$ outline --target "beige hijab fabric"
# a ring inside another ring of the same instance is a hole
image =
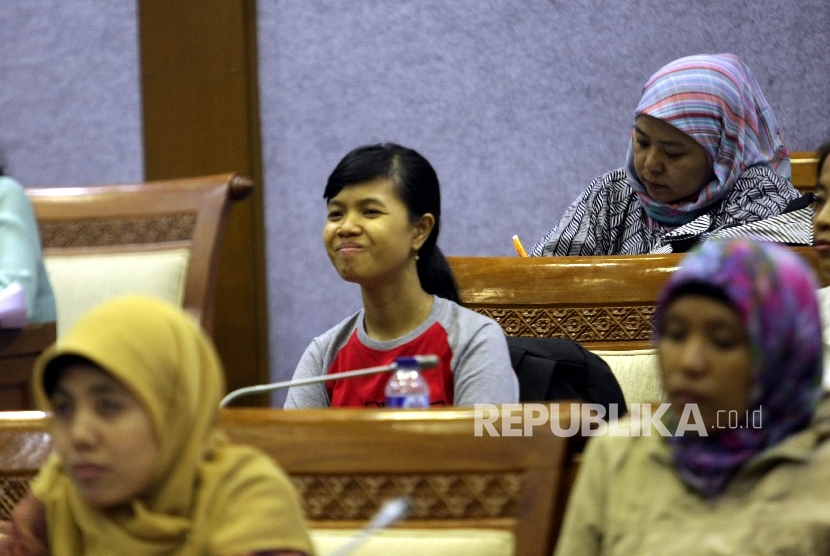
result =
[[[154,483],[141,499],[131,502],[131,511],[114,518],[87,504],[63,469],[58,455],[52,456],[31,485],[33,493],[45,505],[51,552],[56,556],[129,554],[133,556],[178,555],[231,555],[269,549],[297,550],[313,554],[299,503],[287,477],[266,456],[251,448],[229,444],[217,427],[219,401],[225,388],[222,367],[210,341],[192,320],[177,307],[149,297],[127,296],[110,301],[89,312],[57,343],[45,351],[36,363],[33,383],[36,402],[46,412],[52,409],[44,388],[44,376],[49,364],[61,355],[75,354],[96,363],[125,385],[144,406],[152,422],[160,448]]]

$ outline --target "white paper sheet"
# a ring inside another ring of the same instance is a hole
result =
[[[19,282],[14,282],[0,291],[0,328],[21,328],[25,326],[26,322],[26,302],[25,293],[22,286]]]

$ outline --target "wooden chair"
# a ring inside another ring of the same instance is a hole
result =
[[[16,504],[28,491],[30,481],[37,473],[40,467],[46,460],[51,451],[51,437],[48,429],[49,421],[44,413],[33,411],[22,411],[18,412],[0,412],[0,522],[8,520]]]
[[[362,554],[448,554],[499,551],[498,545],[508,552],[514,541],[516,556],[551,554],[572,478],[572,454],[581,439],[556,437],[548,425],[535,428],[532,436],[490,436],[484,431],[476,437],[474,409],[441,409],[422,411],[339,409],[284,411],[265,408],[230,408],[223,411],[222,426],[233,441],[257,446],[273,457],[291,477],[303,501],[319,553],[326,553],[349,538],[388,499],[406,495],[412,500],[412,515],[398,528],[372,542]],[[570,423],[569,405],[563,405],[557,417],[562,428]],[[453,542],[464,538],[470,547],[463,550]],[[497,432],[502,431],[500,416],[494,425]]]
[[[802,194],[812,191],[816,183],[816,176],[818,159],[815,152],[791,152],[790,154],[792,167],[791,182]]]
[[[252,192],[253,180],[238,174],[223,174],[213,176],[123,185],[101,185],[77,187],[28,187],[27,191],[38,220],[46,267],[55,293],[58,312],[57,333],[61,334],[85,311],[103,301],[123,293],[142,293],[159,297],[180,305],[200,321],[209,333],[212,328],[214,295],[218,265],[220,238],[233,201],[245,198]]]
[[[500,324],[508,336],[552,337],[571,339],[582,343],[586,348],[604,350],[649,348],[651,339],[651,324],[657,297],[664,283],[679,265],[685,254],[661,255],[545,257],[447,257],[456,279],[462,303],[469,308],[491,317]],[[821,278],[817,255],[813,247],[794,247],[794,251],[807,260]],[[820,278],[825,286],[830,284],[827,279]]]
[[[56,335],[55,323],[29,324],[22,329],[6,329],[0,330],[0,383],[0,411],[31,409],[33,405],[30,382],[34,361],[41,352],[55,341]]]
[[[491,317],[500,324],[508,336],[551,337],[566,338],[581,342],[587,349],[641,349],[650,347],[651,325],[657,295],[664,282],[677,267],[683,255],[654,255],[586,257],[452,257],[448,259],[458,284],[461,299],[466,307]]]
[[[461,299],[465,306],[492,318],[501,325],[506,335],[517,336],[567,338],[579,342],[605,359],[618,379],[628,403],[650,403],[663,399],[651,339],[656,300],[662,286],[683,258],[683,254],[663,255],[556,257],[448,257],[458,285]],[[795,251],[805,258],[818,272],[818,258],[813,247],[795,247]],[[830,281],[821,278],[825,287]]]
[[[388,499],[404,495],[412,501],[412,515],[388,535],[381,535],[366,548],[371,553],[383,553],[396,543],[403,543],[403,549],[392,549],[400,556],[410,553],[449,554],[514,554],[518,556],[549,556],[556,540],[576,467],[574,455],[584,439],[554,435],[548,422],[534,427],[532,436],[503,436],[503,414],[495,415],[491,425],[500,436],[491,436],[485,427],[477,437],[474,409],[445,409],[410,411],[336,409],[288,411],[267,408],[223,409],[221,426],[233,441],[256,446],[272,457],[289,475],[301,496],[319,553],[325,553],[346,540]],[[16,503],[26,494],[30,481],[50,453],[49,417],[39,412],[0,412],[0,521],[8,519]],[[564,431],[572,425],[570,404],[552,404],[551,413]],[[523,431],[522,423],[506,424],[515,432]],[[518,416],[522,409],[517,406],[512,414]]]

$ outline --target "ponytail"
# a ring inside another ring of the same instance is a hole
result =
[[[461,304],[456,281],[448,262],[438,246],[433,242],[427,249],[422,248],[419,252],[419,259],[416,265],[419,279],[422,287],[426,293],[433,295]]]

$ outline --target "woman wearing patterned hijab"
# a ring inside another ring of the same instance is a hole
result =
[[[830,403],[821,390],[821,327],[812,272],[799,257],[781,246],[740,239],[710,241],[687,257],[665,287],[658,302],[655,340],[663,382],[672,406],[638,436],[601,436],[590,441],[568,508],[556,554],[600,555],[685,554],[711,555],[766,554],[812,555],[830,553]]]
[[[779,126],[750,69],[734,54],[688,56],[670,63],[649,78],[637,107],[625,166],[601,176],[569,207],[557,226],[532,249],[531,256],[641,254],[685,251],[693,244],[723,233],[796,244],[811,244],[810,209],[780,217],[788,203],[800,195],[790,182],[790,161]]]
[[[263,454],[250,447],[231,444],[217,428],[219,404],[225,385],[219,358],[207,337],[179,308],[148,297],[130,296],[109,301],[88,313],[37,361],[32,382],[38,407],[52,412],[52,440],[55,451],[31,484],[31,492],[16,508],[6,536],[0,538],[0,553],[31,556],[132,555],[299,556],[312,553],[299,501],[287,477]]]

